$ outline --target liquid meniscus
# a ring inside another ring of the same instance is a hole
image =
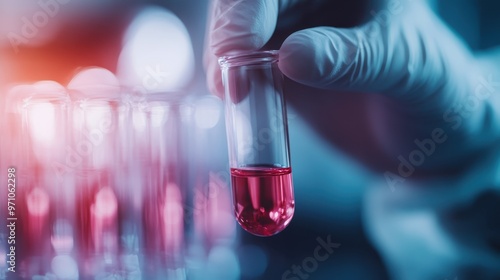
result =
[[[247,231],[258,236],[271,236],[280,232],[290,223],[294,213],[295,203],[294,198],[291,168],[259,167],[251,167],[247,168],[231,168],[231,175],[232,187],[235,212],[238,223]]]

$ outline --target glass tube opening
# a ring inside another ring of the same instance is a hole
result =
[[[273,63],[278,61],[278,50],[270,50],[268,51],[257,51],[248,53],[225,56],[219,58],[219,63],[222,69],[230,67],[244,66],[255,65],[261,65],[266,64]]]

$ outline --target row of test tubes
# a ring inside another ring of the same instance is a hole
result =
[[[225,139],[219,139],[216,135],[224,135],[213,116],[221,114],[219,100],[211,95],[202,102],[189,102],[185,96],[173,93],[146,94],[122,88],[106,79],[110,72],[94,69],[78,75],[66,88],[54,82],[39,82],[35,84],[14,87],[7,96],[7,110],[4,127],[9,131],[2,157],[2,166],[15,167],[17,179],[16,193],[17,241],[17,275],[29,279],[38,276],[42,279],[187,279],[191,266],[203,270],[203,260],[214,246],[233,246],[235,242],[235,223],[232,211],[229,186],[230,176],[225,165]],[[0,250],[7,250],[3,243]]]

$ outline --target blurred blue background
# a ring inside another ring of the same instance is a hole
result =
[[[326,141],[321,133],[309,124],[307,115],[311,110],[298,109],[293,106],[301,101],[295,96],[290,96],[289,125],[293,173],[296,195],[296,210],[294,219],[288,228],[277,236],[266,238],[254,237],[237,227],[237,243],[231,247],[238,259],[221,249],[212,253],[214,279],[388,279],[388,269],[366,235],[363,219],[363,203],[366,190],[382,177],[366,168],[362,164],[351,159],[338,148]],[[89,2],[90,7],[84,12],[72,12],[80,16],[76,20],[69,18],[61,19],[58,35],[42,42],[24,47],[18,54],[13,53],[10,42],[4,38],[8,29],[1,29],[3,38],[0,42],[0,85],[50,79],[65,84],[77,68],[89,66],[99,66],[117,72],[122,37],[128,25],[141,8],[147,5],[156,5],[168,9],[180,19],[188,31],[194,54],[194,73],[188,84],[183,90],[194,99],[208,94],[202,61],[207,17],[207,1],[197,0],[146,1],[122,1],[117,6],[113,1]],[[487,49],[500,43],[499,23],[500,3],[494,0],[471,1],[463,0],[435,1],[436,8],[445,21],[475,50]],[[296,275],[283,276],[287,270],[292,271],[294,265],[303,266],[306,259],[313,257],[318,244],[318,238],[340,244],[326,260],[318,262],[318,268],[301,278]],[[21,4],[0,0],[0,25],[9,26],[13,21],[6,16],[13,11],[24,11],[14,6]],[[218,135],[211,142],[220,153],[226,153],[224,127],[220,125],[216,129]],[[347,18],[338,10],[339,26],[351,26],[367,19],[362,16]],[[358,134],[361,142],[364,129],[355,119],[344,127]],[[225,171],[227,155],[219,153],[218,162],[213,163],[219,171]],[[361,5],[366,1],[358,0],[345,5],[344,10]],[[339,108],[334,106],[332,110],[338,110],[336,114],[340,119],[343,110],[350,110],[356,106]],[[437,279],[463,279],[452,272]],[[407,254],[419,254],[409,250]],[[3,108],[5,99],[0,104]]]

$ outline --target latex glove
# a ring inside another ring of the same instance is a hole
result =
[[[342,90],[377,93],[391,100],[372,107],[375,115],[372,119],[379,149],[384,151],[387,157],[392,159],[405,158],[393,163],[402,163],[402,173],[394,168],[391,172],[397,175],[414,175],[406,162],[410,161],[411,152],[418,147],[414,140],[427,143],[426,139],[438,138],[445,139],[446,145],[433,141],[424,157],[424,163],[414,167],[425,170],[436,169],[446,170],[456,166],[458,162],[473,157],[480,149],[486,149],[500,138],[500,126],[498,93],[500,85],[500,78],[494,79],[498,69],[487,67],[475,57],[433,13],[425,4],[418,1],[401,1],[396,8],[387,8],[376,15],[375,19],[360,27],[348,29],[321,27],[299,30],[288,37],[281,46],[279,67],[287,77],[312,89],[323,89],[334,93]],[[266,44],[276,30],[278,14],[295,5],[297,1],[234,1],[220,0],[214,2],[205,58],[210,89],[221,96],[223,89],[216,57],[231,52],[257,50]],[[414,154],[416,162],[422,161]]]
[[[340,96],[342,91],[368,94],[362,99],[369,99],[371,128],[376,137],[374,147],[383,153],[383,157],[377,158],[370,167],[378,170],[386,158],[389,163],[382,168],[384,187],[375,191],[386,191],[410,188],[403,193],[412,193],[420,187],[431,187],[429,191],[417,196],[407,195],[394,200],[393,215],[409,210],[398,207],[410,202],[413,208],[428,212],[437,222],[437,228],[447,233],[448,243],[460,242],[453,238],[458,236],[457,227],[447,228],[441,218],[452,209],[457,209],[490,192],[497,194],[500,188],[500,178],[494,177],[499,157],[487,155],[498,148],[500,141],[500,71],[498,53],[473,54],[441,21],[423,1],[395,1],[374,15],[372,20],[361,26],[347,29],[324,26],[300,30],[300,23],[291,22],[296,32],[287,37],[280,49],[279,68],[293,82],[287,89],[302,92],[304,103],[296,102],[297,107],[315,104],[311,100],[323,98],[327,94]],[[301,1],[237,1],[219,0],[214,2],[208,34],[208,44],[205,55],[209,86],[213,92],[220,95],[222,88],[216,57],[227,53],[260,49],[274,36],[280,36],[278,16]],[[456,251],[447,251],[448,261],[456,264],[455,268],[464,263],[461,254],[472,248],[482,256],[473,260],[476,264],[488,256],[488,264],[495,263],[496,259],[492,259],[495,248],[490,245],[467,244]],[[491,225],[489,229],[474,226],[481,222],[470,219],[456,222],[473,228],[465,235],[470,239],[491,238],[484,232],[497,232],[498,227]],[[406,215],[389,222],[401,235],[402,240],[413,241],[407,227],[399,223],[403,220],[415,221]],[[368,225],[375,243],[381,248],[399,247],[389,245],[390,238],[382,239],[373,225]],[[432,207],[424,200],[431,195],[438,201],[447,201],[446,207]],[[431,247],[419,256],[431,260],[438,254]],[[342,117],[346,123],[363,112],[353,112]],[[395,259],[390,250],[385,257],[392,266],[401,263],[389,261]],[[369,203],[371,210],[382,207],[385,201]],[[359,151],[371,140],[356,141]],[[370,222],[381,225],[379,217],[371,216]],[[367,201],[376,200],[377,195],[369,194]],[[417,183],[416,178],[425,177],[425,182]],[[398,278],[398,269],[393,268],[394,276]],[[380,97],[373,102],[372,93]],[[321,15],[331,12],[323,8]],[[327,119],[322,126],[334,121]],[[498,196],[491,196],[498,204]],[[332,103],[320,106],[336,106]],[[430,272],[421,279],[434,274]],[[449,175],[455,175],[449,179],[444,178]],[[458,188],[462,195],[456,194]],[[349,133],[344,130],[337,133]]]

